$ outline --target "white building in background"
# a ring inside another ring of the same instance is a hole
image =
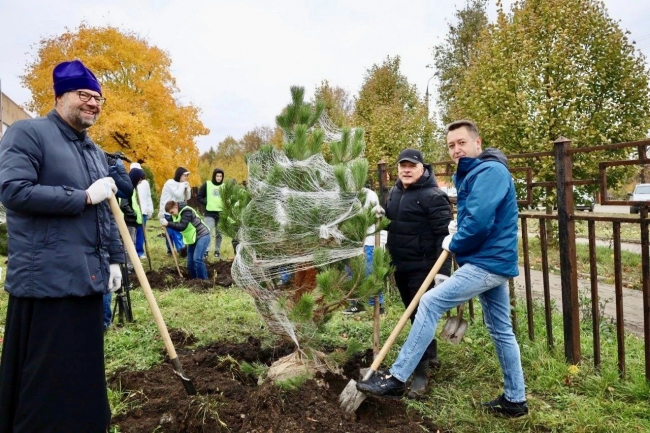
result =
[[[16,103],[6,95],[0,91],[0,121],[1,127],[0,134],[0,138],[3,136],[9,126],[19,120],[32,118],[32,116],[24,110]]]
[[[9,126],[19,120],[32,118],[32,116],[25,111],[17,104],[2,92],[0,87],[0,137],[1,139]],[[6,220],[6,214],[4,206],[0,202],[0,223],[4,224]]]

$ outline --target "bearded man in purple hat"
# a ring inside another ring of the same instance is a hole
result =
[[[121,275],[118,263],[124,263],[124,251],[107,200],[118,189],[109,174],[105,154],[88,136],[86,130],[96,122],[105,101],[98,79],[79,60],[58,64],[53,71],[55,106],[45,117],[20,121],[10,127],[0,142],[0,199],[7,209],[8,261],[5,289],[9,295],[0,369],[0,432],[106,432],[110,425],[110,410],[107,398],[103,351],[102,298],[104,293],[117,290],[121,284]]]

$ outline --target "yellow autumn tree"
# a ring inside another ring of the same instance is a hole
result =
[[[27,65],[25,73],[21,78],[24,85],[31,90],[32,98],[26,107],[42,116],[52,109],[54,97],[53,93],[52,72],[55,65],[63,61],[78,59],[94,72],[102,86],[102,93],[107,100],[99,120],[91,129],[91,135],[94,141],[108,152],[120,151],[134,161],[141,160],[148,165],[154,175],[158,189],[168,179],[172,177],[177,166],[182,166],[193,172],[191,183],[198,184],[198,150],[194,138],[210,133],[199,118],[200,110],[191,104],[181,106],[174,96],[179,90],[175,80],[170,71],[171,61],[167,53],[135,34],[112,27],[89,27],[83,24],[76,29],[39,42],[33,61]]]

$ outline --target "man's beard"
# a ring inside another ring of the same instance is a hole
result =
[[[79,107],[75,109],[71,110],[70,115],[70,119],[75,122],[76,126],[80,126],[85,129],[94,125],[97,120],[99,114],[97,111],[91,119],[83,116],[81,112],[83,108]]]
[[[82,108],[85,106],[83,105],[75,107],[71,104],[66,101],[64,104],[62,112],[65,121],[71,125],[74,128],[81,131],[86,129],[91,126],[96,122],[100,112],[95,112],[92,118],[89,118],[82,115]]]

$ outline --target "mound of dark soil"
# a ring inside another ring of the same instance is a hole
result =
[[[259,340],[251,338],[247,343],[238,345],[216,344],[194,350],[182,349],[179,354],[182,365],[198,391],[198,396],[188,397],[168,362],[147,371],[119,373],[109,381],[112,387],[131,392],[126,403],[132,408],[127,414],[114,417],[113,422],[123,432],[216,432],[220,431],[245,432],[398,432],[438,431],[436,426],[416,413],[408,410],[401,401],[368,398],[355,413],[348,413],[340,409],[338,398],[349,379],[330,373],[308,381],[295,391],[288,391],[268,382],[258,386],[255,378],[244,374],[236,361],[259,362],[267,364],[293,351],[293,347],[288,345],[273,349],[261,349]],[[370,365],[363,360],[367,354],[362,354],[346,365],[343,371],[350,371],[357,376],[359,367]]]
[[[189,273],[185,265],[185,261],[179,263],[182,276],[179,276],[177,268],[173,266],[145,272],[150,285],[153,290],[167,290],[178,287],[180,285],[190,288],[191,290],[200,292],[207,291],[216,286],[226,287],[230,287],[234,282],[231,274],[232,260],[224,261],[206,262],[208,270],[209,280],[190,279]],[[141,286],[134,274],[132,274],[133,284],[136,287]]]

